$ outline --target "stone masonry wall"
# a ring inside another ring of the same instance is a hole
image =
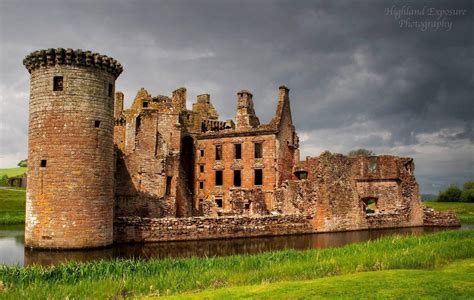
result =
[[[116,242],[153,242],[166,241],[189,240],[211,239],[266,236],[311,233],[314,231],[311,225],[311,219],[303,215],[284,215],[280,216],[263,216],[257,217],[239,216],[208,218],[210,217],[176,218],[163,218],[157,219],[130,217],[126,218],[119,218],[114,225]]]
[[[28,67],[31,73],[31,90],[29,112],[28,179],[26,211],[25,246],[39,248],[81,248],[105,246],[113,242],[114,155],[113,133],[114,129],[114,107],[113,90],[117,74],[100,67],[101,62],[97,59],[97,65],[81,61],[79,51],[70,51],[65,54],[58,49],[55,57],[50,50],[46,60],[36,67],[35,62],[43,57],[37,57]],[[62,90],[53,90],[54,77],[63,77]],[[72,59],[77,55],[77,61]]]

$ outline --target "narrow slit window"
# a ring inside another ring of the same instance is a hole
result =
[[[148,102],[143,102],[143,106],[142,104],[143,108],[147,108],[148,106]]]
[[[108,87],[108,96],[111,97],[112,97],[113,93],[113,84],[110,84],[109,82]]]
[[[63,76],[54,76],[53,81],[53,91],[63,91]]]
[[[40,167],[45,168],[47,164],[47,160],[41,160],[40,163]]]
[[[234,147],[235,159],[241,159],[241,151],[242,153],[241,148],[242,150],[241,144],[235,144]]]
[[[223,171],[216,171],[215,174],[215,185],[218,186],[222,186],[223,182]]]
[[[241,186],[241,170],[234,170],[234,186],[239,187]]]
[[[222,158],[222,145],[216,145],[215,150],[215,159],[217,160],[221,160]]]
[[[171,190],[172,176],[167,176],[166,181],[166,188],[165,193],[166,195],[170,195],[171,194]]]
[[[199,189],[201,189],[201,191],[204,187],[204,183],[205,182],[201,181],[199,183]]]
[[[256,143],[254,144],[255,150],[255,158],[262,158],[262,143]]]
[[[99,128],[100,126],[101,121],[99,120],[95,120],[94,124],[95,128]]]
[[[257,185],[262,185],[263,183],[263,170],[261,169],[255,169],[254,172],[254,184]]]
[[[216,198],[215,201],[216,201],[216,205],[218,208],[222,208],[223,206],[223,202],[221,198]]]
[[[200,149],[200,156],[203,157],[204,157],[204,149]]]
[[[204,171],[204,165],[200,165],[199,167],[200,173],[203,173]]]

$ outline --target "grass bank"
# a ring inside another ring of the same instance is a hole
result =
[[[346,298],[359,299],[416,298],[457,299],[474,299],[474,259],[456,261],[438,269],[432,270],[390,270],[358,273],[324,278],[306,281],[295,281],[229,288],[224,288],[194,293],[189,293],[166,297],[158,297],[162,299],[232,299],[238,298],[243,299],[289,299]]]
[[[10,189],[6,188],[0,188],[0,225],[13,224],[20,224],[24,223],[25,217],[25,212],[26,192],[24,188],[14,188]]]
[[[426,206],[431,207],[439,211],[446,211],[450,210],[455,212],[461,222],[466,223],[474,223],[474,203],[458,202],[422,202]]]
[[[421,270],[438,268],[457,260],[474,258],[474,229],[464,231],[449,231],[423,236],[394,236],[375,241],[349,245],[344,247],[303,251],[292,250],[264,253],[256,255],[207,258],[202,259],[196,258],[142,261],[138,260],[122,260],[85,263],[70,263],[48,268],[36,266],[28,268],[0,266],[0,279],[3,283],[3,291],[0,298],[101,298],[127,296],[166,295],[220,288],[239,287],[250,285],[257,287],[265,284],[286,281],[312,280],[325,277],[371,271],[407,269]]]
[[[19,167],[15,168],[0,168],[0,177],[6,175],[9,177],[19,176],[24,174],[26,172],[27,168],[25,167]]]

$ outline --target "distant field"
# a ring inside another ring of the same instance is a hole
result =
[[[429,202],[427,201],[422,203],[428,207],[434,208],[435,210],[442,211],[450,211],[448,210],[454,211],[460,220],[465,223],[474,223],[474,203],[458,202]]]
[[[25,212],[26,192],[24,188],[12,188],[11,190],[2,188],[0,191],[0,224],[4,225],[7,224],[20,224],[24,223],[25,216]]]
[[[0,169],[0,177],[4,176],[2,175],[7,175],[8,177],[12,177],[22,175],[26,172],[27,168],[25,167],[18,167],[16,168],[4,168]]]

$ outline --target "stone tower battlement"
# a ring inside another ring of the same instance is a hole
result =
[[[30,73],[35,70],[42,67],[48,67],[62,65],[67,65],[81,67],[89,67],[104,70],[112,74],[117,78],[122,73],[123,69],[122,65],[116,60],[110,57],[89,51],[84,51],[80,49],[75,50],[68,48],[69,49],[59,48],[54,49],[50,48],[48,49],[39,50],[33,52],[24,58],[23,63],[29,72]]]
[[[29,247],[42,248],[84,248],[106,246],[113,242],[114,168],[114,108],[115,80],[122,71],[122,67],[115,59],[88,51],[66,49],[50,49],[33,52],[25,58],[24,63],[31,75],[30,82],[28,160],[29,158],[26,210],[25,245]]]

